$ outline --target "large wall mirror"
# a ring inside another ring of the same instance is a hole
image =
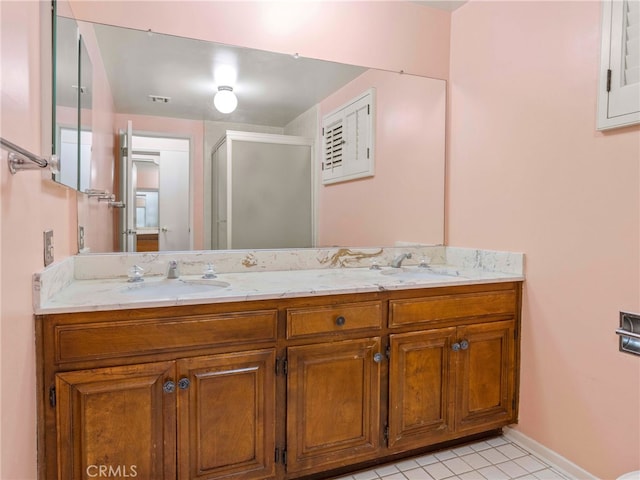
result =
[[[310,234],[302,247],[321,246],[379,246],[407,242],[442,245],[444,238],[444,159],[446,84],[443,80],[287,55],[108,25],[77,21],[88,52],[80,65],[90,65],[91,77],[80,82],[91,82],[91,104],[79,106],[79,152],[91,131],[91,146],[83,148],[91,156],[88,164],[78,160],[80,190],[94,189],[110,190],[117,198],[102,203],[80,194],[79,221],[90,239],[93,231],[101,234],[89,243],[90,252],[239,248],[220,239],[219,209],[225,202],[218,187],[226,171],[221,162],[234,165],[220,149],[228,135],[265,135],[263,142],[275,151],[273,140],[295,138],[307,146],[309,168],[296,168],[300,177],[291,177],[291,162],[270,160],[268,154],[256,153],[253,142],[245,172],[257,172],[250,182],[228,181],[236,193],[266,192],[254,181],[264,177],[273,191],[281,191],[273,182],[305,182],[304,195],[308,195]],[[375,92],[375,117],[374,126],[375,173],[367,178],[322,185],[322,116],[334,111],[370,88]],[[220,87],[231,87],[238,104],[232,113],[223,113],[214,108],[214,97]],[[175,229],[169,215],[186,221],[187,235],[179,245],[168,240]],[[57,60],[69,56],[68,45],[58,41],[55,54]],[[252,205],[277,205],[263,194]],[[275,239],[266,248],[291,246]],[[186,148],[161,146],[186,140]],[[179,177],[184,189],[166,185]],[[236,244],[253,249],[251,241],[243,239]],[[283,170],[260,175],[272,165]],[[58,17],[58,24],[72,20]],[[63,125],[62,116],[55,123]]]

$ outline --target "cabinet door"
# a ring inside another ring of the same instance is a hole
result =
[[[458,431],[472,430],[478,427],[486,428],[503,426],[512,420],[515,400],[515,341],[514,337],[515,321],[500,321],[459,327],[458,334],[461,349],[453,355],[457,357],[458,369],[458,386],[456,412],[457,412],[456,425]]]
[[[396,334],[390,335],[389,405],[389,429],[388,444],[389,448],[407,449],[438,441],[440,437],[448,434],[453,431],[454,423],[452,403],[454,402],[455,372],[451,365],[452,345],[455,340],[456,328],[452,327],[413,333]]]
[[[288,348],[287,431],[287,472],[305,471],[310,473],[375,457],[380,445],[380,356],[375,357],[375,353],[380,353],[380,337]]]
[[[267,349],[183,359],[178,362],[178,385],[179,437],[178,458],[180,479],[201,479],[228,478],[248,480],[269,478],[275,475],[274,453],[275,447],[275,349]]]
[[[58,436],[58,476],[60,480],[83,479],[93,477],[133,477],[153,479],[175,479],[175,430],[176,394],[167,383],[167,389],[162,387],[173,377],[175,362],[161,362],[157,363],[59,373],[55,376],[57,396],[56,417]]]

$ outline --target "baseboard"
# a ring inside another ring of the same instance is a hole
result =
[[[598,478],[567,459],[559,454],[520,432],[509,427],[505,427],[502,432],[506,438],[513,442],[521,445],[527,450],[548,463],[552,464],[553,468],[559,471],[563,474],[574,480],[598,480]]]

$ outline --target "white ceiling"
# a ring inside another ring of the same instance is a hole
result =
[[[112,92],[117,113],[125,113],[278,126],[283,126],[342,86],[363,73],[366,68],[308,59],[262,51],[229,46],[185,38],[102,25],[94,25]],[[213,97],[219,85],[232,85],[238,98],[238,107],[232,114],[222,115],[213,108]],[[233,68],[237,79],[220,81],[216,76],[220,66]],[[149,95],[171,97],[169,103],[157,103],[150,100]]]

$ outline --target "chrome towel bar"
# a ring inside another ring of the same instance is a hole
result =
[[[40,157],[5,139],[0,137],[0,144],[10,151],[8,155],[8,164],[11,174],[14,174],[19,171],[40,169],[45,168],[49,168],[53,171],[57,171],[59,166],[58,163],[58,159],[56,155],[52,155],[50,160]]]

